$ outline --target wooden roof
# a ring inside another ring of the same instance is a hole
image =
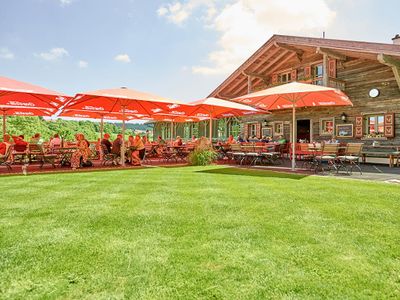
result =
[[[349,58],[359,58],[377,61],[381,61],[380,56],[385,55],[400,60],[400,45],[380,43],[331,39],[278,35],[274,35],[249,58],[222,83],[208,96],[226,99],[244,94],[247,92],[248,75],[255,77],[258,81],[269,78],[276,72],[294,65],[307,63],[307,59],[311,60],[320,57],[322,60],[322,53],[328,53],[330,57],[345,60]]]

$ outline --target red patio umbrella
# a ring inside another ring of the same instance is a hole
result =
[[[268,113],[264,110],[260,110],[250,106],[237,103],[221,99],[209,97],[211,98],[208,98],[191,102],[189,107],[185,107],[181,110],[183,115],[189,117],[193,117],[210,120],[210,141],[212,141],[212,119],[224,118],[228,117],[237,116],[254,115],[252,114]],[[174,115],[174,112],[170,113]]]
[[[34,116],[50,116],[58,110],[70,97],[54,91],[49,90],[45,88],[5,77],[0,76],[0,110],[3,115],[3,134],[6,134],[6,116],[9,115]]]
[[[348,106],[353,104],[348,97],[341,91],[337,89],[316,85],[306,84],[295,82],[285,84],[246,95],[233,99],[233,101],[250,105],[263,109],[272,110],[292,109],[292,170],[295,170],[295,134],[296,128],[295,124],[296,118],[295,116],[296,108],[305,107],[338,106]]]
[[[66,110],[68,109],[77,110],[95,113],[96,111],[99,115],[120,114],[123,123],[122,130],[123,140],[125,133],[125,122],[126,116],[131,116],[141,118],[145,116],[150,117],[155,114],[160,113],[170,113],[175,111],[186,105],[181,102],[154,95],[122,87],[123,88],[99,90],[77,94],[64,108]],[[121,150],[121,154],[122,164],[125,165],[125,145],[124,141]]]

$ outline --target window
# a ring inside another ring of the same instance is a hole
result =
[[[384,135],[384,115],[375,115],[371,116],[366,116],[366,121],[365,119],[366,125],[366,134],[368,135],[377,136]]]
[[[249,136],[256,136],[257,134],[257,128],[256,124],[250,124],[249,127]]]
[[[284,73],[279,75],[279,82],[282,83],[286,83],[291,81],[291,74],[289,71],[288,73]]]
[[[322,78],[323,76],[323,65],[321,64],[314,66],[314,77],[317,78]]]
[[[313,68],[313,75],[314,79],[313,82],[315,85],[319,85],[321,86],[323,85],[323,81],[322,79],[324,71],[323,69],[323,65],[321,64],[317,65],[316,64]]]
[[[272,128],[270,127],[266,127],[262,129],[262,136],[265,137],[272,137]]]
[[[283,122],[274,122],[273,126],[274,136],[284,135],[283,134]]]
[[[330,135],[330,136],[334,134],[334,118],[323,118],[325,119],[320,119],[320,135]]]

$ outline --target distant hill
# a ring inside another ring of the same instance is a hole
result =
[[[13,116],[7,118],[7,133],[11,135],[25,135],[26,140],[28,140],[36,133],[40,133],[44,140],[49,140],[49,137],[57,133],[61,135],[65,140],[74,140],[74,135],[77,133],[83,133],[87,139],[94,141],[98,139],[100,135],[100,125],[98,122],[84,121],[75,121],[59,119],[55,120],[46,120],[41,117],[27,117]],[[132,124],[128,123],[126,126],[126,135],[132,135],[138,131],[144,132],[149,129],[152,135],[153,124]],[[113,140],[117,134],[121,132],[122,123],[112,123],[104,122],[104,133],[109,133]],[[2,129],[0,125],[1,132],[2,134]]]

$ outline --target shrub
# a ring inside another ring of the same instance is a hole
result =
[[[188,160],[191,165],[198,166],[205,166],[210,164],[217,158],[217,154],[216,152],[212,150],[207,150],[197,149],[190,153],[189,158]]]

